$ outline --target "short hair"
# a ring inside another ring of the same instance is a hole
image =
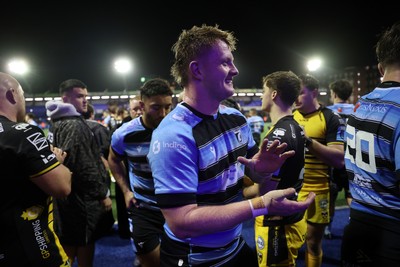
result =
[[[87,111],[83,113],[82,114],[85,119],[90,119],[90,118],[94,113],[95,115],[95,110],[93,105],[89,103],[87,105]]]
[[[379,40],[376,45],[376,54],[378,62],[384,67],[388,65],[396,64],[400,64],[400,21],[398,21],[385,31],[381,35]]]
[[[107,108],[110,113],[115,115],[116,113],[117,115],[117,111],[119,107],[119,102],[117,100],[111,99],[113,100],[109,100],[107,104]]]
[[[140,89],[140,98],[156,96],[160,95],[171,96],[173,95],[173,91],[168,81],[164,79],[160,78],[153,78],[144,83],[142,87]]]
[[[313,76],[309,74],[302,74],[298,76],[300,79],[302,83],[302,86],[306,87],[309,90],[319,89],[319,81]]]
[[[185,86],[188,82],[188,67],[191,62],[207,49],[211,48],[218,40],[224,41],[232,51],[236,50],[236,43],[237,41],[232,32],[221,30],[218,25],[212,26],[203,25],[201,27],[195,26],[188,30],[183,30],[180,35],[176,43],[172,47],[175,59],[173,66],[171,68],[171,74],[179,86]]]
[[[263,85],[276,91],[283,103],[290,106],[295,102],[298,96],[301,89],[301,81],[299,77],[291,71],[277,71],[262,77]]]
[[[77,87],[80,88],[87,88],[86,84],[81,81],[77,79],[69,79],[62,82],[59,87],[59,91],[60,95],[63,95],[68,92],[71,92],[73,88]]]
[[[258,110],[255,108],[250,108],[248,114],[251,116],[258,116]]]
[[[31,112],[27,112],[26,115],[27,117],[31,119],[35,119],[36,117],[36,115],[35,114]]]
[[[329,89],[333,91],[340,99],[346,101],[349,99],[353,92],[353,87],[351,83],[347,80],[341,79],[343,80],[338,80],[333,82],[329,84]]]

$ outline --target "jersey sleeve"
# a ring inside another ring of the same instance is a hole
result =
[[[326,124],[327,129],[326,136],[326,143],[329,144],[343,144],[344,140],[345,126],[345,122],[343,118],[338,114],[326,108],[323,112],[325,113],[327,123]]]
[[[177,122],[163,127],[161,131],[159,126],[153,133],[148,158],[151,168],[154,180],[156,194],[158,203],[161,208],[170,207],[176,207],[196,203],[196,195],[198,184],[198,154],[196,146],[191,133],[192,128],[183,122]]]
[[[50,149],[50,145],[43,132],[39,127],[28,124],[22,123],[15,126],[16,135],[20,135],[16,140],[20,138],[22,142],[18,149],[20,150],[19,152],[22,158],[20,162],[23,164],[27,171],[28,175],[32,178],[42,175],[58,166],[60,164],[55,155]]]
[[[110,141],[111,148],[116,155],[122,156],[125,154],[124,149],[125,149],[123,139],[125,131],[126,126],[127,128],[127,123],[124,124],[113,132],[111,138],[111,143]]]

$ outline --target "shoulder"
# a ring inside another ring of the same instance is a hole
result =
[[[113,135],[125,135],[129,133],[137,131],[141,131],[145,129],[142,123],[141,118],[142,117],[138,117],[136,118],[131,120],[124,123],[113,132]]]
[[[162,121],[157,129],[161,126],[163,127],[167,127],[172,128],[178,125],[182,127],[188,126],[189,127],[194,124],[195,124],[202,120],[203,119],[199,117],[186,107],[182,105],[178,105],[175,109],[170,112]]]
[[[301,128],[297,121],[295,120],[293,115],[291,116],[286,116],[279,119],[275,125],[276,126],[294,127],[298,127]]]
[[[81,117],[80,117],[74,116],[76,117],[65,117],[61,119],[54,121],[52,129],[53,134],[59,133],[57,134],[73,134],[78,133],[82,134],[86,132],[92,132],[92,130],[88,123],[87,124],[86,120]]]
[[[44,135],[43,131],[37,126],[27,123],[15,123],[10,129],[12,134],[15,135],[23,137],[23,136],[40,135]]]
[[[326,119],[327,120],[331,119],[338,120],[341,118],[340,114],[327,107],[321,107],[321,109],[320,109],[322,114],[323,114]]]
[[[159,138],[164,139],[162,138],[167,138],[179,135],[185,135],[187,136],[192,135],[192,130],[198,123],[202,121],[202,118],[198,117],[191,111],[187,108],[179,104],[175,109],[170,112],[161,122],[157,128],[153,131],[153,137]]]
[[[224,105],[221,104],[219,107],[219,112],[222,113],[243,115],[241,111],[235,108]]]
[[[89,119],[87,119],[86,122],[89,126],[97,127],[101,127],[100,126],[104,128],[107,128],[105,125],[95,120]]]
[[[242,119],[246,122],[250,122],[248,120],[242,112],[234,108],[225,106],[224,105],[220,105],[219,112],[222,116],[229,115],[238,118],[239,120],[243,120]]]
[[[21,146],[27,148],[30,146],[34,146],[39,152],[42,146],[47,144],[46,138],[44,133],[38,126],[32,125],[28,123],[17,123],[9,121],[9,122],[0,125],[4,128],[0,132],[0,137],[2,145]]]
[[[286,116],[278,120],[278,121],[273,127],[273,131],[274,133],[277,129],[277,133],[281,132],[285,132],[290,133],[291,136],[294,137],[293,135],[298,134],[303,132],[303,129],[299,124],[293,117],[294,116]]]

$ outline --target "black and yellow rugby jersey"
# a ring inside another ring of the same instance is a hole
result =
[[[294,118],[304,130],[307,136],[315,140],[324,145],[336,144],[343,145],[344,139],[345,124],[339,115],[326,107],[321,107],[314,112],[307,114],[303,114],[296,110],[293,111]],[[305,169],[303,189],[301,190],[311,191],[315,192],[329,190],[329,181],[330,167],[315,156],[306,149],[305,162]]]

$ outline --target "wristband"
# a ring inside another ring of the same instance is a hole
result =
[[[263,196],[251,199],[248,200],[248,201],[250,205],[253,217],[254,218],[258,216],[265,215],[269,214],[268,213],[268,210],[266,206],[265,205]]]
[[[109,188],[105,197],[106,198],[110,197],[110,190]]]

